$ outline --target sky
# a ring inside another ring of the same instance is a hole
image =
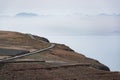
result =
[[[99,35],[116,33],[120,33],[120,8],[119,10],[120,4],[120,0],[0,0],[0,25],[1,29],[4,29],[6,27],[12,28],[17,26],[18,27],[22,27],[34,25],[36,28],[41,29],[45,32],[41,32],[44,33],[45,33],[49,31],[52,32],[51,35],[70,35],[80,35],[97,34]],[[37,17],[33,17],[29,18],[27,17],[26,19],[15,17],[16,15],[22,13],[28,13],[28,15],[33,14],[40,15]]]
[[[94,52],[90,51],[98,48],[95,47],[98,46],[99,50],[97,50],[103,51],[104,55],[106,52],[109,53],[110,51],[108,52],[101,49],[100,49],[99,45],[97,45],[99,42],[98,40],[97,43],[93,44],[97,46],[94,47],[90,47],[91,44],[87,40],[88,44],[83,40],[81,41],[82,43],[78,45],[77,41],[79,41],[80,36],[96,35],[99,36],[107,36],[120,35],[120,0],[0,0],[0,30],[5,30],[16,31],[21,32],[34,34],[50,38],[50,40],[66,43],[71,41],[72,40],[68,41],[66,39],[70,37],[77,37],[78,40],[74,40],[73,42],[73,43],[68,44],[68,47],[70,44],[72,48],[73,47],[73,49],[77,48],[76,51],[79,47],[80,48],[84,47],[83,50],[85,49],[87,54],[85,55],[90,55],[92,56],[97,55],[97,56],[100,54],[95,54],[97,51],[94,54]],[[117,47],[117,51],[112,50],[111,57],[114,55],[114,52],[117,52],[118,55],[120,51]],[[117,38],[114,40],[116,40],[115,45],[113,41],[112,45],[116,46],[117,42],[119,45]],[[67,38],[62,38],[58,40],[59,35],[60,36],[65,37]],[[104,57],[104,59],[102,58],[100,58],[104,60],[108,57]],[[116,59],[118,60],[118,56],[116,55]],[[105,60],[108,64],[110,62],[106,60]],[[74,44],[75,45],[77,46],[74,47]],[[58,36],[55,38],[53,37]],[[74,43],[74,41],[75,41],[77,42]],[[101,44],[103,42],[102,40]],[[107,41],[106,39],[106,41],[105,44]],[[88,50],[88,54],[87,52]]]
[[[58,15],[56,14],[61,15],[59,14],[64,15],[66,15],[64,14],[68,15],[76,13],[91,14],[108,13],[108,14],[119,13],[120,9],[119,11],[120,4],[119,6],[120,1],[118,0],[0,0],[0,13],[3,14],[8,14],[12,15],[20,12],[35,12],[41,14],[50,14],[55,15],[53,14]]]

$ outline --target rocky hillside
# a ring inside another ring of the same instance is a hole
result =
[[[111,72],[108,67],[96,60],[88,58],[82,54],[78,53],[71,49],[67,46],[63,44],[49,43],[51,42],[47,39],[43,37],[35,36],[37,35],[25,34],[16,32],[4,31],[0,31],[0,80],[120,80],[120,72]],[[51,45],[54,44],[54,46]],[[28,54],[30,55],[25,55]]]

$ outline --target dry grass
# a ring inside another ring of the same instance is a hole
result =
[[[87,66],[69,66],[65,67],[67,66],[59,67],[52,67],[51,64],[43,63],[18,63],[14,64],[15,63],[11,64],[7,64],[3,66],[0,72],[0,76],[1,74],[2,78],[5,78],[5,80],[119,80],[120,78],[120,74],[118,73],[98,70]],[[3,69],[7,69],[7,71],[5,70]]]
[[[35,61],[42,60],[46,62],[40,62],[16,63],[0,63],[0,80],[120,80],[120,73],[116,72],[112,72],[100,70],[102,68],[107,68],[107,67],[95,60],[91,59],[88,58],[81,54],[78,54],[68,47],[64,45],[59,44],[55,44],[57,45],[53,48],[49,50],[31,55],[16,59],[18,61]],[[15,32],[0,31],[0,48],[6,48],[11,49],[9,48],[15,49],[19,49],[32,51],[38,49],[45,48],[51,45],[49,44],[51,43],[40,40],[42,38],[37,37],[37,39],[35,40],[30,38],[27,34],[23,34]],[[89,65],[89,66],[86,65],[90,64]]]
[[[11,56],[0,56],[0,59],[2,59],[10,57]]]
[[[23,34],[15,32],[0,31],[0,47],[9,48],[7,47],[11,48],[10,47],[13,49],[31,49],[29,50],[34,49],[39,49],[47,47],[51,44],[46,42],[43,43],[42,41],[38,40],[34,40],[30,38],[27,34]]]

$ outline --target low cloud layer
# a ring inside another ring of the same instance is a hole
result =
[[[86,35],[104,35],[119,34],[120,32],[120,16],[100,16],[102,15],[98,16],[87,16],[71,15],[53,15],[49,16],[48,15],[44,16],[40,16],[34,17],[27,18],[29,17],[23,17],[23,16],[19,18],[20,17],[8,17],[0,18],[0,27],[1,29],[10,30],[8,29],[13,30],[27,32],[40,32],[40,34],[53,35],[67,35],[71,36]]]

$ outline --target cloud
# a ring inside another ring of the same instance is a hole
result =
[[[7,18],[12,16],[6,15],[0,15],[0,18]]]
[[[101,13],[96,16],[120,16],[120,13],[114,13],[110,14],[106,13]]]
[[[88,16],[82,15],[84,16],[78,16],[83,14],[78,13],[80,14],[76,13],[78,14],[68,15],[53,15],[49,16],[47,15],[43,15],[41,18],[41,15],[37,17],[36,15],[36,17],[24,18],[24,16],[19,18],[15,17],[4,18],[0,18],[0,23],[1,29],[3,28],[7,30],[9,29],[14,30],[27,32],[28,31],[32,31],[44,33],[43,35],[48,33],[50,35],[68,35],[73,36],[78,35],[97,35],[114,34],[120,34],[118,30],[120,30],[120,18],[116,16],[117,17],[111,16],[95,16],[97,15],[92,16]],[[36,13],[31,13],[34,14]],[[20,14],[19,12],[18,14]],[[10,27],[11,26],[13,27]],[[9,27],[11,28],[8,28]]]
[[[38,17],[39,15],[35,13],[31,13],[21,12],[23,13],[19,13],[14,16],[16,17]]]

